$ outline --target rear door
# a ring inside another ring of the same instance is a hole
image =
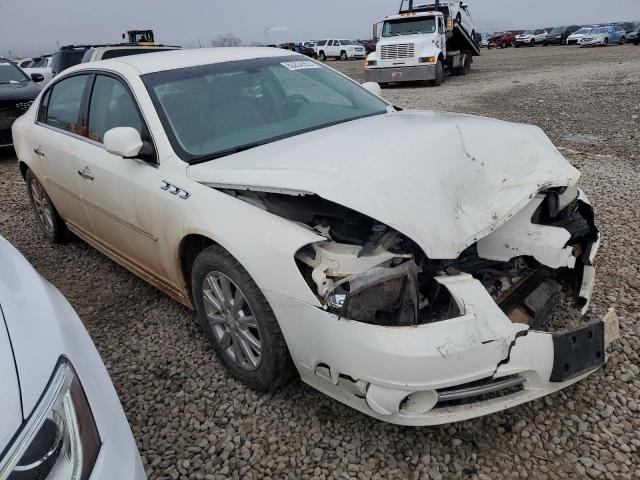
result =
[[[43,177],[39,179],[43,184],[57,211],[67,223],[80,229],[85,229],[88,222],[79,192],[79,177],[80,161],[83,151],[82,147],[84,143],[79,126],[79,117],[91,75],[83,74],[68,77],[58,82],[46,91],[42,99],[34,131],[32,148],[40,163]]]

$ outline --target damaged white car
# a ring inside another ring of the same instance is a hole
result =
[[[580,176],[538,128],[471,116],[400,110],[339,73],[305,57],[274,49],[219,48],[140,55],[74,67],[55,79],[12,129],[17,153],[37,217],[47,238],[60,242],[71,231],[180,302],[195,309],[213,349],[234,376],[253,389],[274,389],[288,380],[296,368],[303,381],[342,402],[381,420],[406,425],[429,425],[458,421],[499,411],[557,391],[591,374],[606,362],[606,345],[616,336],[616,315],[609,315],[606,322],[587,313],[595,277],[593,263],[601,240],[589,201],[576,185]]]

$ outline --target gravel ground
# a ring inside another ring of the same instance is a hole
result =
[[[12,151],[0,152],[0,233],[19,248],[36,268],[66,295],[87,326],[115,383],[150,478],[421,478],[640,478],[640,374],[639,369],[640,327],[640,173],[638,128],[640,124],[640,47],[626,46],[592,50],[558,47],[496,51],[487,53],[476,62],[472,76],[451,78],[440,88],[409,87],[385,89],[385,96],[400,106],[465,112],[536,124],[545,130],[573,163],[583,170],[582,186],[592,198],[605,239],[597,263],[599,276],[594,299],[594,310],[602,316],[613,305],[620,316],[623,339],[614,347],[608,366],[581,383],[554,395],[502,413],[467,422],[435,428],[402,428],[373,420],[295,381],[277,394],[255,394],[229,377],[206,344],[193,314],[80,241],[61,246],[47,245],[37,230]],[[328,62],[361,81],[362,62]]]

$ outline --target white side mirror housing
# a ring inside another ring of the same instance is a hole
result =
[[[137,156],[140,152],[143,146],[143,142],[139,133],[137,130],[131,127],[116,127],[107,131],[104,136],[104,144],[105,148],[109,153],[126,158],[132,158]]]
[[[382,97],[382,90],[379,84],[375,82],[366,82],[362,84],[362,87],[371,93],[380,97]]]

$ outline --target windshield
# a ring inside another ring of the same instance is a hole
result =
[[[384,22],[382,37],[388,37],[412,34],[426,34],[435,33],[437,29],[436,17],[416,17]]]
[[[589,33],[592,29],[590,28],[582,28],[575,32],[575,34],[585,34]]]
[[[143,79],[176,152],[187,162],[206,161],[306,132],[365,117],[387,113],[387,104],[352,81],[314,61],[298,56],[284,56],[207,65],[147,74]]]
[[[609,29],[609,27],[600,27],[602,28],[596,28],[594,29],[589,33],[596,34],[608,33]]]
[[[31,80],[26,75],[26,74],[10,61],[0,59],[0,84],[17,83],[24,82],[28,82]]]

